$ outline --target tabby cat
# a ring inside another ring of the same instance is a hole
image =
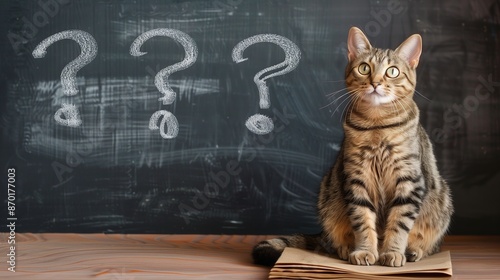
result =
[[[422,50],[421,37],[416,34],[411,36],[395,50],[373,48],[360,28],[351,27],[348,37],[348,63],[344,80],[352,98],[344,117],[343,126],[345,134],[341,150],[333,167],[321,182],[318,203],[319,216],[323,231],[318,237],[302,235],[296,235],[268,240],[257,244],[253,250],[254,261],[259,264],[273,265],[285,247],[314,248],[320,239],[325,240],[339,257],[356,265],[372,265],[376,263],[387,266],[403,266],[408,261],[413,262],[437,252],[448,227],[453,210],[449,187],[439,174],[429,137],[419,123],[419,111],[413,99],[416,82],[416,70]]]

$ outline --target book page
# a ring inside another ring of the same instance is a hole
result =
[[[305,272],[317,274],[322,273],[343,273],[356,274],[379,275],[414,274],[416,273],[452,275],[452,269],[450,251],[441,252],[425,258],[417,262],[408,262],[402,267],[390,267],[378,265],[364,266],[353,265],[337,258],[318,254],[314,252],[295,248],[286,248],[273,269],[299,272]]]

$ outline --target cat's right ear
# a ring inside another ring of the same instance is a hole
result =
[[[351,27],[348,34],[348,58],[349,62],[353,61],[358,55],[364,52],[368,51],[372,48],[367,38],[364,34],[359,28],[355,27]]]

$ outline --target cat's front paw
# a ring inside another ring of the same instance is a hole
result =
[[[363,250],[357,250],[349,254],[349,262],[352,264],[359,265],[363,265],[367,266],[375,264],[377,260],[377,255],[369,251]]]
[[[380,255],[379,262],[380,264],[385,266],[398,267],[405,265],[406,261],[406,259],[405,255],[399,252],[385,252],[387,253],[383,253]]]
[[[341,246],[337,248],[337,255],[338,255],[340,259],[345,260],[349,260],[349,257],[350,251],[348,246]]]
[[[414,249],[408,248],[407,247],[406,253],[407,261],[411,262],[415,262],[420,260],[423,256],[423,250],[419,248]]]

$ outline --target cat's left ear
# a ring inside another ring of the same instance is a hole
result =
[[[418,65],[420,56],[422,52],[422,39],[420,35],[414,34],[407,39],[397,48],[395,52],[402,58],[406,60],[409,64],[411,68],[415,69]]]

